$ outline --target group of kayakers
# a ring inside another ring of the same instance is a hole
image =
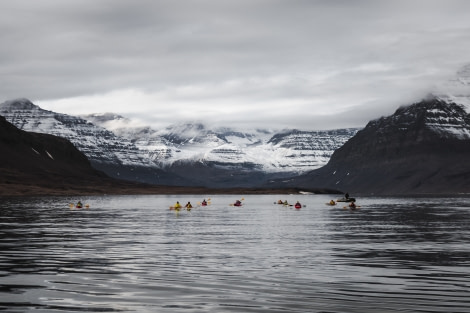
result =
[[[356,205],[356,199],[350,197],[348,193],[345,193],[344,197],[340,199],[334,200],[333,199],[326,203],[328,205],[335,206],[339,202],[349,202],[349,205],[343,208],[348,208],[352,210],[355,210],[360,207]],[[174,205],[170,207],[170,210],[179,210],[185,207],[189,212],[193,206],[189,200],[185,206],[183,206],[177,201]],[[302,205],[298,200],[295,204],[291,204],[286,200],[281,200],[281,199],[274,203],[286,206],[292,206],[298,209],[306,206]],[[242,201],[240,201],[245,199],[243,198],[240,200],[237,199],[234,203],[230,204],[230,206],[235,206],[239,207],[243,205]],[[205,198],[202,202],[198,202],[198,206],[206,206],[210,203],[208,203]]]
[[[349,202],[349,206],[343,208],[348,208],[352,210],[356,210],[360,207],[356,205],[356,199],[349,197],[349,193],[346,193],[342,199],[337,199],[336,203],[333,199],[325,204],[333,206],[340,202]],[[170,210],[174,210],[178,211],[184,208],[189,211],[194,207],[189,200],[186,205],[182,206],[178,200],[173,206],[170,206]],[[283,201],[278,199],[277,204],[288,206],[293,206],[297,209],[301,209],[302,205],[298,200],[294,205],[289,204],[287,200]],[[78,201],[76,204],[70,203],[70,208],[89,208],[89,204],[83,205],[81,201]],[[206,206],[211,203],[204,199],[199,203],[198,201],[198,206]],[[235,206],[239,207],[243,205],[241,201],[237,199],[233,204],[230,204],[230,206]],[[244,198],[240,199],[244,201]]]
[[[170,210],[175,210],[179,211],[180,209],[184,208],[189,211],[193,208],[193,206],[189,200],[186,205],[182,206],[178,200],[173,206],[170,206]],[[207,202],[205,198],[202,202],[198,203],[198,205],[205,206],[209,205],[208,204],[208,200]]]
[[[174,205],[175,206],[170,207],[170,210],[174,209],[175,210],[179,210],[183,208],[183,207],[179,202],[178,200]],[[188,211],[192,209],[193,207],[190,201],[189,200],[185,206],[184,206]]]
[[[287,206],[293,206],[298,209],[302,207],[302,204],[298,201],[293,205],[288,203],[287,199],[286,201],[279,200],[278,199],[277,204],[279,204]]]
[[[179,201],[178,201],[172,206],[170,206],[170,210],[175,210],[179,211],[181,209],[186,208],[189,212],[193,206],[189,200],[185,206],[181,205]],[[198,202],[198,206],[206,206],[210,204],[210,202],[205,199],[201,202]],[[239,207],[243,205],[241,201],[237,199],[233,204],[230,204],[230,206],[235,206]],[[240,199],[243,200],[244,200],[244,198]]]

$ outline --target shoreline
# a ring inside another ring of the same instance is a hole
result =
[[[74,186],[67,185],[55,186],[40,186],[32,184],[27,185],[21,184],[10,184],[0,184],[0,197],[16,197],[39,196],[88,196],[111,195],[150,195],[187,194],[284,194],[341,194],[341,192],[333,190],[323,189],[287,188],[247,188],[243,187],[223,188],[192,187],[182,186],[165,186],[125,183],[100,185]]]

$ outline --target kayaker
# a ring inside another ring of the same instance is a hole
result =
[[[237,206],[241,206],[241,204],[242,204],[240,200],[236,200],[235,204],[233,205]]]
[[[192,208],[192,206],[190,202],[188,200],[188,202],[185,207],[188,208]]]
[[[278,200],[277,204],[278,203],[279,204],[283,204],[283,201],[282,200]]]
[[[78,208],[82,208],[83,205],[82,205],[81,201],[78,201],[76,207]]]
[[[297,201],[295,205],[295,208],[301,208],[301,205],[299,201]]]
[[[330,205],[335,205],[336,204],[334,200],[330,200],[329,204],[330,202]]]
[[[202,205],[204,206],[208,204],[207,203],[205,199],[202,201]]]
[[[288,201],[286,199],[283,204],[286,205],[288,205]]]
[[[175,209],[178,209],[182,207],[180,203],[179,202],[178,200],[174,206]]]
[[[353,201],[352,201],[349,206],[351,210],[355,210],[356,208],[355,202]]]
[[[345,199],[349,199],[349,193],[346,193],[345,195]]]

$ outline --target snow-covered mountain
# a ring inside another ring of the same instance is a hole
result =
[[[371,121],[343,146],[335,151],[327,165],[321,168],[291,179],[286,182],[275,180],[271,182],[270,187],[303,187],[335,189],[356,194],[441,194],[469,193],[470,187],[470,116],[461,105],[432,98],[397,109],[393,115]]]
[[[279,131],[258,129],[247,131],[225,128],[211,129],[200,123],[188,123],[172,125],[164,129],[157,130],[147,126],[134,128],[132,121],[116,114],[96,114],[79,117],[58,113],[42,109],[26,99],[18,99],[0,103],[0,114],[17,127],[23,130],[50,134],[66,138],[88,157],[93,166],[113,177],[151,183],[166,184],[218,186],[253,186],[269,178],[278,177],[302,173],[325,165],[334,151],[341,146],[356,133],[358,129],[349,129],[326,131],[308,131],[289,130]]]
[[[78,117],[57,113],[43,109],[26,99],[18,99],[0,103],[0,114],[8,121],[20,129],[26,131],[49,134],[65,138],[71,141],[80,151],[86,155],[92,165],[112,177],[143,182],[157,182],[168,183],[170,177],[174,182],[183,183],[184,181],[175,176],[168,175],[147,159],[145,152],[139,150],[135,144],[124,138],[117,136],[112,132]]]
[[[6,101],[0,105],[0,114],[17,127],[24,130],[51,134],[67,138],[90,159],[93,166],[114,177],[159,184],[202,185],[213,187],[254,186],[269,179],[286,177],[305,173],[325,166],[329,161],[334,151],[341,147],[357,133],[359,129],[346,129],[323,131],[313,131],[254,129],[210,128],[203,124],[195,122],[171,125],[163,129],[153,129],[148,126],[135,127],[133,121],[116,114],[92,114],[81,117],[76,117],[44,110],[25,99]],[[461,112],[453,114],[444,105],[427,112],[425,124],[445,137],[451,138],[456,136],[466,140],[470,134],[462,127]],[[468,113],[470,106],[470,64],[457,73],[456,78],[442,84],[434,93],[437,99],[464,105]],[[419,118],[410,114],[410,120]]]
[[[278,173],[282,172],[299,173],[321,167],[327,163],[332,153],[356,133],[359,129],[345,129],[326,131],[306,131],[290,130],[278,131],[262,129],[248,130],[239,130],[228,128],[219,128],[211,129],[200,123],[188,123],[173,125],[161,130],[155,130],[149,127],[127,127],[128,123],[123,117],[112,114],[95,114],[82,117],[104,127],[110,127],[115,133],[132,142],[142,151],[146,152],[149,159],[163,168],[168,168],[179,162],[199,163],[227,169],[254,169],[268,173]],[[117,126],[121,122],[125,127]]]
[[[128,140],[124,140],[105,128],[97,126],[81,118],[55,112],[44,110],[25,99],[19,99],[17,100],[7,101],[0,105],[0,115],[2,115],[11,123],[22,130],[41,133],[46,133],[66,138],[68,139],[93,162],[110,162],[129,165],[141,165],[146,163],[138,151],[137,147]]]

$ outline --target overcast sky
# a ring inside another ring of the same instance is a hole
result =
[[[393,113],[399,106],[419,101],[440,84],[454,75],[461,67],[470,63],[470,1],[460,0],[337,0],[224,0],[165,1],[115,0],[34,0],[1,0],[0,8],[0,102],[17,98],[27,98],[46,109],[71,115],[102,112],[114,112],[156,127],[190,120],[225,126],[318,129],[364,126],[369,120]]]

